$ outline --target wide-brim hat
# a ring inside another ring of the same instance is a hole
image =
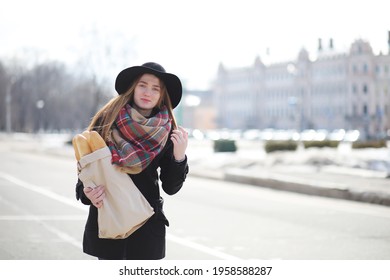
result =
[[[126,92],[132,84],[136,78],[146,73],[155,75],[162,80],[166,87],[173,107],[174,108],[179,104],[182,96],[182,85],[180,79],[176,75],[166,72],[164,68],[160,65],[151,61],[140,66],[135,66],[127,68],[121,71],[118,75],[115,82],[115,88],[119,95],[120,95]]]

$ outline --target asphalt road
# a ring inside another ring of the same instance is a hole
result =
[[[210,260],[215,259],[242,260],[254,259],[273,260],[277,259],[296,260],[353,260],[357,259],[370,260],[390,260],[390,208],[376,205],[295,194],[239,184],[192,177],[190,175],[181,191],[173,196],[165,196],[165,211],[171,225],[168,229],[167,244],[167,259],[192,260]],[[75,200],[74,187],[76,180],[76,166],[73,158],[35,152],[29,152],[2,144],[0,148],[1,159],[0,167],[0,259],[5,260],[31,259],[46,260],[57,259],[64,260],[95,259],[82,253],[81,244],[84,225],[88,207]]]

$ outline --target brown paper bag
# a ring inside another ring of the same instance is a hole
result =
[[[111,152],[107,146],[82,157],[78,162],[79,168],[79,178],[83,183],[85,187],[95,187],[99,185],[104,185],[106,194],[103,202],[103,206],[98,209],[98,216],[99,238],[118,239],[126,238],[143,225],[154,213],[153,209],[128,175],[119,171],[115,166],[111,164]]]

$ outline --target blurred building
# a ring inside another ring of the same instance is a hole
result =
[[[214,129],[216,128],[216,113],[212,91],[208,90],[203,91],[199,90],[188,90],[184,89],[183,94],[182,101],[176,110],[176,115],[178,116],[178,120],[179,124],[186,128],[203,130],[204,131]]]
[[[344,53],[336,52],[331,38],[324,48],[321,38],[318,43],[318,52],[316,60],[311,60],[307,51],[302,49],[295,60],[282,63],[265,65],[258,56],[253,65],[245,68],[227,69],[220,63],[214,88],[215,102],[217,109],[217,125],[221,128],[239,129],[266,128],[306,130],[304,129],[357,129],[365,137],[378,137],[390,129],[390,51],[386,54],[374,54],[369,43],[363,40],[357,40],[351,44],[349,51]],[[389,51],[390,49],[390,31],[389,33]]]

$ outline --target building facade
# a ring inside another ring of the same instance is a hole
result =
[[[216,81],[213,88],[217,110],[217,124],[219,128],[242,129],[263,129],[267,128],[284,129],[294,129],[300,131],[307,129],[324,129],[328,130],[343,129],[358,129],[363,137],[379,137],[386,134],[390,127],[390,54],[383,54],[375,55],[369,43],[363,40],[357,40],[351,44],[350,50],[344,54],[334,51],[332,39],[328,48],[324,50],[319,39],[318,55],[315,60],[311,60],[307,51],[302,49],[295,60],[282,63],[265,65],[258,56],[252,66],[235,69],[227,69],[221,64],[218,70]]]
[[[191,90],[183,89],[183,93],[182,100],[178,107],[175,110],[175,114],[177,118],[178,123],[186,128],[191,129],[198,129],[203,131],[212,130],[216,128],[216,111],[213,102],[213,96],[212,91],[208,90]]]

